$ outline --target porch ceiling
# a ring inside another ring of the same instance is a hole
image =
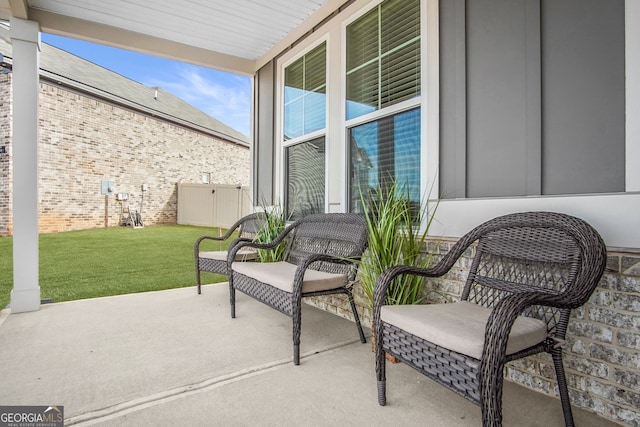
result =
[[[11,16],[40,22],[41,31],[166,57],[209,67],[245,74],[252,74],[261,66],[340,7],[347,0],[191,0],[187,1],[165,0],[84,0],[80,2],[73,0],[0,0],[0,19],[9,20]]]

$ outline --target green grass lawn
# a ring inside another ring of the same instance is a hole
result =
[[[139,229],[124,227],[86,230],[39,235],[39,279],[42,299],[49,298],[56,302],[191,286],[196,286],[193,246],[196,239],[203,234],[217,234],[217,229],[178,225],[174,226],[152,226]],[[13,281],[12,238],[0,238],[0,310],[9,304]],[[203,283],[213,283],[227,280],[226,276],[203,273]],[[218,250],[218,243],[210,242],[209,250]]]

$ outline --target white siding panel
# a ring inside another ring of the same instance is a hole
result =
[[[616,194],[573,196],[482,199],[452,200],[442,200],[437,209],[435,219],[429,234],[433,236],[460,237],[483,222],[497,216],[515,212],[530,211],[555,211],[579,217],[591,224],[602,236],[607,246],[611,248],[640,248],[640,215],[638,214],[640,205],[640,194]]]

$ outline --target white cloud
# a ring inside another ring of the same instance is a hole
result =
[[[143,84],[152,87],[158,86],[168,91],[220,121],[249,136],[251,99],[249,78],[219,71],[206,69],[186,64],[180,64],[172,70],[166,70],[161,77],[156,76]]]

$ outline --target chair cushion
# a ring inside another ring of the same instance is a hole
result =
[[[492,310],[466,301],[444,304],[406,305],[388,305],[381,307],[381,320],[437,345],[477,359],[481,359],[484,343],[485,327]],[[511,330],[507,346],[507,354],[511,354],[542,342],[547,337],[547,327],[545,322],[534,318],[519,316],[516,320]]]
[[[199,253],[199,257],[204,258],[221,261],[227,261],[228,251],[203,251]],[[236,254],[235,261],[251,261],[257,259],[257,252],[252,250],[248,250],[240,249]]]
[[[240,263],[234,262],[231,267],[233,271],[239,273],[275,287],[287,292],[293,292],[293,283],[297,265],[286,262],[260,263]],[[345,285],[347,281],[347,276],[343,274],[328,273],[315,270],[307,269],[303,279],[303,292],[312,292],[339,288]]]

